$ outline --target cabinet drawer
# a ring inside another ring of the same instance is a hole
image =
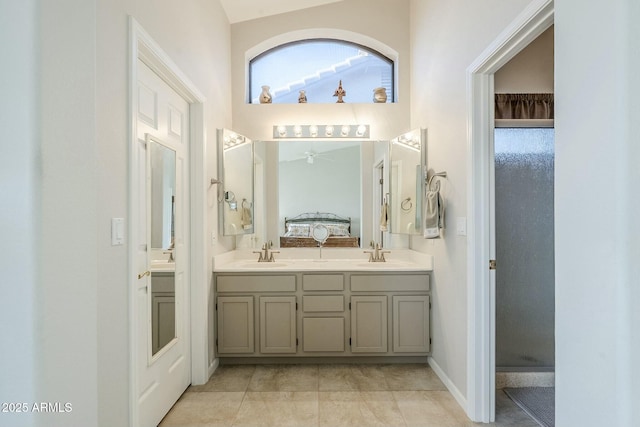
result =
[[[216,279],[217,292],[295,292],[296,288],[296,279],[295,275],[266,275],[262,276],[238,275],[219,275]]]
[[[344,297],[340,295],[336,296],[305,296],[303,298],[303,312],[344,312]]]
[[[351,291],[357,292],[384,291],[429,291],[429,278],[428,274],[406,274],[376,275],[363,274],[361,275],[351,275]]]
[[[340,291],[344,290],[344,276],[341,274],[317,274],[315,275],[303,275],[303,290],[308,291],[321,291],[325,290],[332,291]]]

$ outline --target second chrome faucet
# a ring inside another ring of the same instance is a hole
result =
[[[384,255],[386,253],[390,253],[390,251],[383,250],[379,243],[376,243],[372,242],[371,244],[372,250],[364,251],[364,253],[368,253],[369,255],[369,262],[386,262]]]
[[[275,259],[273,255],[275,253],[279,253],[279,251],[275,251],[271,249],[273,245],[272,242],[268,242],[270,243],[264,243],[261,249],[261,251],[253,251],[253,253],[255,253],[259,254],[258,262],[275,262]]]

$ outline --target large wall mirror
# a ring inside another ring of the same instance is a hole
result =
[[[328,140],[319,139],[241,142],[249,140],[241,136],[239,143],[224,150],[225,135],[238,135],[229,131],[219,134],[220,170],[224,171],[224,188],[219,193],[225,235],[255,234],[254,245],[270,242],[279,247],[316,247],[317,243],[312,236],[313,225],[321,223],[329,227],[330,235],[324,246],[337,247],[368,247],[372,240],[391,244],[407,245],[406,239],[387,239],[383,234],[418,235],[423,232],[424,198],[424,173],[426,162],[426,131],[418,129],[388,141]],[[385,210],[389,220],[382,226],[380,219]]]
[[[176,336],[175,293],[175,256],[174,252],[176,183],[176,151],[151,136],[147,136],[148,168],[148,216],[150,221],[149,234],[151,266],[151,328],[152,354],[154,355],[172,341]]]
[[[426,130],[416,129],[391,140],[389,146],[389,165],[388,169],[389,183],[388,212],[389,221],[388,232],[395,234],[402,234],[417,235],[423,233],[424,197],[424,187],[426,164]]]
[[[312,247],[318,245],[312,236],[313,227],[317,224],[324,224],[329,229],[329,236],[323,245],[337,247],[360,247],[364,229],[363,225],[363,153],[366,149],[360,141],[296,141],[278,141],[278,240],[280,247]]]
[[[218,157],[219,161],[218,172],[222,182],[221,188],[218,189],[218,197],[221,222],[221,232],[224,236],[254,234],[254,145],[252,140],[227,129],[220,129],[218,133]]]

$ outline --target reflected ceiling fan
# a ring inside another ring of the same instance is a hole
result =
[[[318,159],[330,161],[334,161],[330,156],[322,153],[320,153],[313,151],[307,151],[303,154],[306,159],[307,164],[314,164],[315,160]]]

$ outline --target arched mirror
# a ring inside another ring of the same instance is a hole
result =
[[[154,355],[172,341],[176,336],[175,295],[175,257],[174,248],[175,226],[176,174],[176,152],[148,134],[147,138],[148,166],[148,214],[150,226],[148,231],[149,235],[151,263],[151,330],[152,354]]]

